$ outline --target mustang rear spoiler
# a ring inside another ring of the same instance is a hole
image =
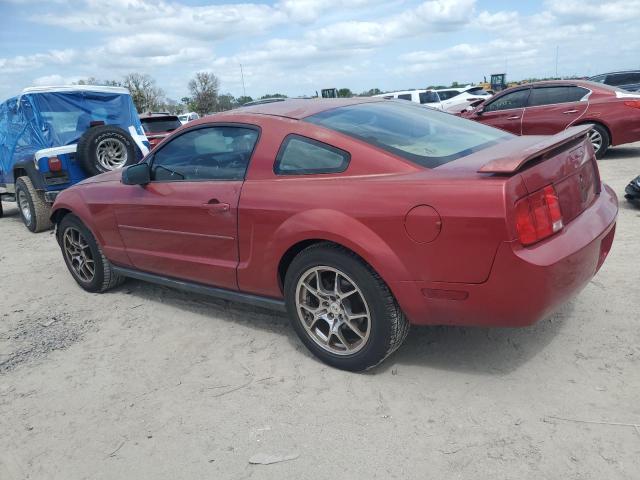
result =
[[[546,153],[574,140],[584,136],[591,130],[592,126],[588,124],[568,128],[562,132],[552,136],[544,137],[536,143],[527,145],[524,149],[508,151],[503,156],[496,158],[485,164],[477,171],[481,173],[487,173],[506,174],[516,172],[528,162],[545,154]]]

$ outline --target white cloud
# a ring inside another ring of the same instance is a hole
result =
[[[47,64],[57,65],[70,64],[76,57],[76,51],[71,48],[66,50],[51,50],[45,53],[38,53],[30,55],[20,55],[10,58],[0,58],[0,71],[4,74],[9,74],[22,72],[34,69]]]
[[[640,18],[640,0],[609,0],[605,1],[597,0],[545,0],[545,4],[550,14],[554,15],[560,19],[563,23],[577,23],[587,20],[601,22],[621,21],[622,22]]]
[[[510,77],[550,75],[557,45],[560,49],[560,71],[565,73],[599,73],[588,69],[625,68],[625,60],[636,67],[640,36],[634,33],[640,14],[640,0],[611,0],[607,2],[568,0],[547,0],[534,14],[525,14],[515,1],[508,11],[495,11],[474,0],[287,0],[267,4],[265,0],[192,6],[173,0],[71,0],[57,3],[40,1],[29,16],[43,48],[30,51],[21,44],[15,47],[30,53],[0,58],[1,92],[12,93],[30,82],[63,83],[91,76],[101,79],[117,79],[132,71],[151,74],[158,79],[158,85],[176,98],[186,95],[187,80],[198,70],[212,70],[221,78],[223,90],[241,94],[240,62],[243,66],[249,94],[271,92],[300,93],[332,84],[364,88],[422,85],[425,81],[478,80],[489,73],[506,69]],[[65,41],[46,36],[48,31],[64,32]],[[615,42],[618,56],[609,56],[607,48]]]

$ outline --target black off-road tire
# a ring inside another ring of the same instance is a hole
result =
[[[112,265],[105,256],[100,246],[92,233],[77,216],[68,213],[60,222],[57,227],[57,239],[60,246],[65,263],[71,274],[74,279],[84,290],[95,293],[101,293],[113,288],[121,284],[125,281],[125,277],[118,275],[114,270]],[[92,281],[84,281],[77,273],[71,263],[65,251],[63,240],[65,233],[70,228],[80,231],[87,242],[92,256],[95,263],[95,273]]]
[[[369,369],[379,364],[402,344],[409,331],[409,323],[390,290],[383,280],[370,266],[354,253],[337,245],[329,243],[319,243],[306,248],[294,258],[286,273],[284,287],[286,305],[292,325],[300,339],[313,354],[325,363],[336,368],[356,372]],[[353,279],[363,294],[371,312],[371,331],[366,344],[353,355],[336,355],[320,347],[309,335],[298,315],[295,298],[297,285],[300,278],[307,270],[317,266],[326,266],[338,269]]]
[[[82,136],[78,142],[76,155],[79,162],[86,173],[90,176],[111,171],[117,168],[109,168],[99,161],[98,156],[98,148],[102,141],[111,139],[122,144],[126,155],[126,159],[123,164],[118,167],[119,169],[137,162],[135,143],[131,136],[128,132],[116,126],[110,125],[102,125],[89,128]]]
[[[21,219],[27,228],[34,233],[41,232],[50,229],[52,225],[50,219],[51,205],[45,201],[43,192],[36,190],[31,180],[28,176],[23,176],[16,179],[15,192],[16,201]],[[30,220],[25,216],[21,207],[20,201],[21,193],[24,193],[30,210]]]

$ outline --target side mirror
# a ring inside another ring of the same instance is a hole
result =
[[[123,184],[128,185],[145,185],[151,182],[150,175],[150,166],[146,163],[139,163],[127,167],[123,170],[121,180]]]

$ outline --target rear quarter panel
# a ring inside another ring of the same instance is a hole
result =
[[[238,273],[238,283],[241,290],[271,296],[282,296],[278,278],[278,265],[285,252],[297,243],[306,240],[329,240],[343,245],[362,256],[388,283],[409,280],[478,283],[486,281],[499,244],[511,236],[505,221],[505,189],[514,187],[504,179],[476,174],[474,168],[459,168],[463,159],[433,170],[423,169],[357,141],[313,125],[292,121],[264,126],[262,140],[255,153],[241,195],[239,213],[239,241],[240,263]],[[345,173],[324,175],[275,176],[273,166],[281,141],[290,131],[312,136],[351,153],[351,163]],[[441,234],[431,243],[415,243],[405,231],[405,216],[414,206],[429,205],[438,211],[442,220]]]

